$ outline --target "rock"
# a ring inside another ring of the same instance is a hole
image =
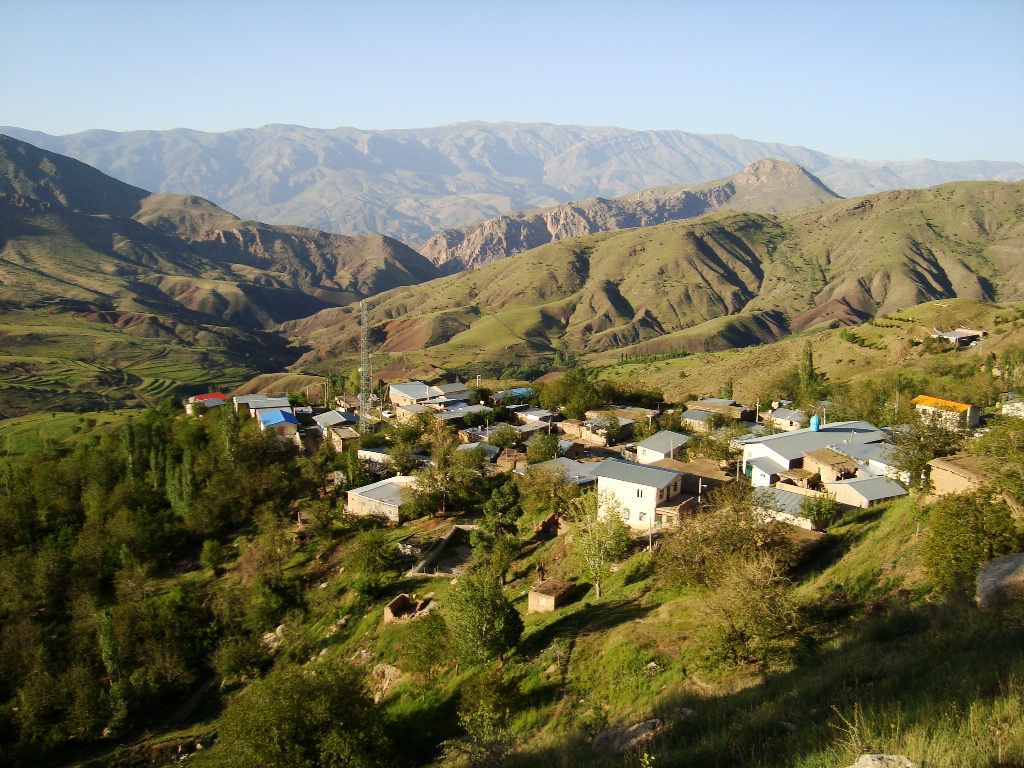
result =
[[[318,589],[322,590],[327,588],[327,582],[323,582],[318,585]]]
[[[623,726],[617,726],[600,733],[596,736],[592,744],[593,751],[598,752],[608,752],[615,749],[619,738],[627,729]]]
[[[261,643],[271,655],[276,652],[284,639],[284,627],[283,624],[277,627],[275,631],[267,633],[261,638]]]
[[[388,691],[401,678],[401,671],[396,666],[385,663],[378,663],[372,670],[371,675],[374,685],[374,701],[378,702],[385,696]]]
[[[695,713],[693,709],[687,708],[675,708],[672,713],[675,716],[680,719],[688,719],[694,716]]]
[[[981,608],[988,608],[1024,597],[1024,553],[1017,553],[996,558],[988,562],[980,569],[976,581],[976,601]]]
[[[616,741],[616,749],[619,751],[626,751],[631,750],[653,739],[655,732],[662,726],[662,721],[657,719],[652,719],[636,724],[624,732]]]
[[[858,758],[857,762],[846,768],[917,768],[916,764],[911,761],[905,756],[901,756],[878,754],[865,754]]]
[[[791,722],[781,721],[779,726],[784,730],[790,733],[796,732],[797,726]]]

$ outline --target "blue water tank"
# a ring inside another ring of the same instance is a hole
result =
[[[816,414],[810,417],[810,431],[819,431],[821,424],[821,418]]]

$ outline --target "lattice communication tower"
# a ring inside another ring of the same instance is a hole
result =
[[[359,407],[360,431],[367,432],[370,427],[370,411],[372,403],[372,354],[370,344],[370,329],[368,307],[365,301],[360,301],[361,318],[360,323],[360,372]]]

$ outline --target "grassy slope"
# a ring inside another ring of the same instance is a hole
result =
[[[755,343],[795,330],[855,322],[934,299],[954,297],[1014,300],[1024,295],[1021,236],[1024,219],[1020,184],[964,183],[837,202],[780,217],[720,212],[689,221],[595,235],[549,244],[470,272],[383,294],[375,300],[372,318],[383,351],[407,355],[410,361],[457,365],[504,356],[514,362],[546,360],[559,349],[592,354],[643,344],[658,352],[711,349]],[[285,326],[289,335],[313,346],[304,363],[353,354],[358,332],[352,311],[329,310]],[[723,334],[721,317],[733,316],[737,323]]]

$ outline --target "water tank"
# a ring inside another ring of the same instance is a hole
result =
[[[821,424],[821,418],[816,414],[810,417],[810,431],[819,431]]]

